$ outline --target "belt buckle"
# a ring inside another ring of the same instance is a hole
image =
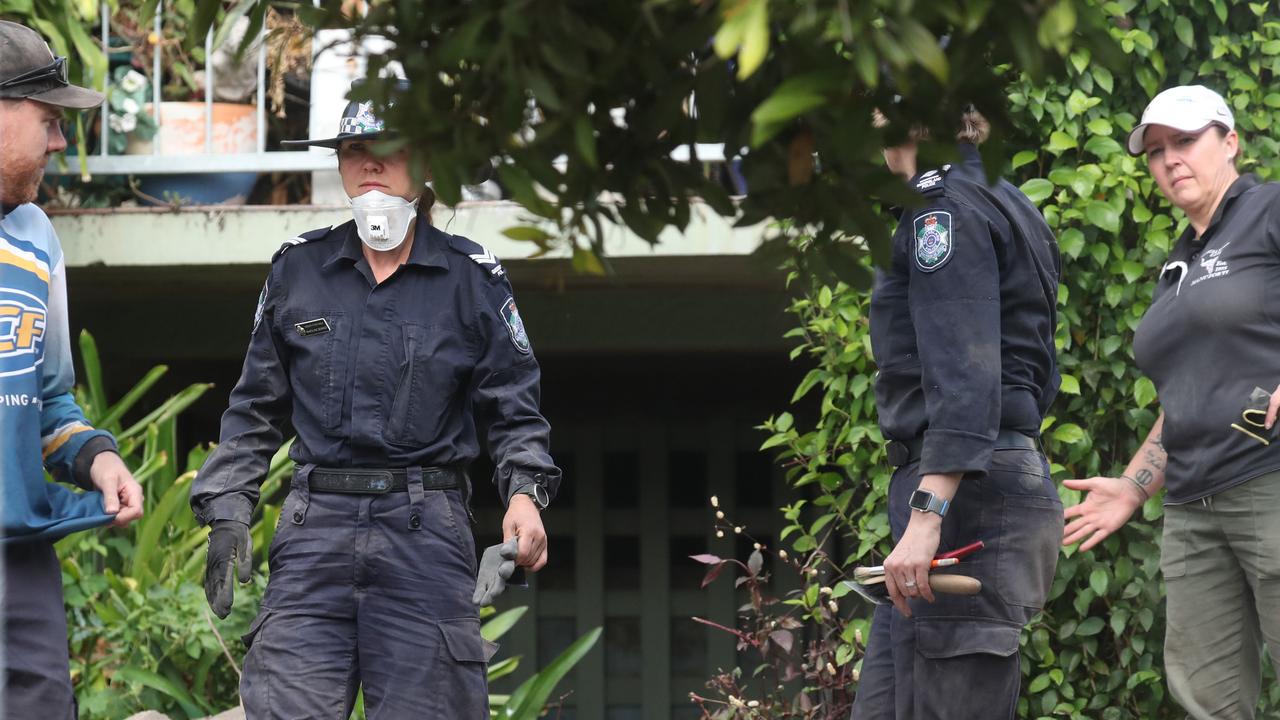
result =
[[[383,470],[372,473],[366,476],[368,492],[372,494],[385,494],[391,491],[393,483],[393,476],[391,472]]]
[[[885,450],[888,461],[893,467],[900,467],[906,465],[910,459],[910,451],[906,443],[894,440],[886,444]]]

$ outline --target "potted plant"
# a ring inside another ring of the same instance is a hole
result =
[[[181,13],[184,3],[174,2],[167,6],[159,37],[138,13],[122,6],[113,19],[113,28],[133,44],[132,63],[145,71],[153,67],[154,53],[161,53],[161,103],[155,108],[150,85],[139,94],[129,94],[156,127],[156,132],[130,132],[125,151],[132,154],[155,154],[166,156],[249,154],[258,151],[257,105],[247,102],[256,90],[256,43],[241,44],[252,24],[247,16],[229,20],[225,32],[220,29],[213,53],[207,59],[215,79],[213,103],[205,103],[204,48],[182,41],[191,21]],[[152,174],[139,177],[139,188],[144,195],[171,203],[204,204],[243,204],[258,177],[252,172]],[[211,114],[211,139],[206,143],[206,113]],[[132,78],[140,71],[130,68],[120,76]],[[112,152],[117,141],[111,138]],[[236,52],[242,46],[247,52]]]

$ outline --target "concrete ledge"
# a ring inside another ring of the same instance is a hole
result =
[[[350,217],[348,208],[337,206],[205,206],[181,208],[124,208],[50,212],[50,216],[62,242],[68,267],[106,266],[113,267],[139,266],[237,265],[266,263],[283,241],[311,229],[343,222]],[[739,229],[703,205],[695,203],[689,225],[683,233],[668,228],[653,247],[625,228],[606,224],[606,252],[613,258],[699,256],[744,256],[754,251],[768,232],[766,223]],[[456,208],[437,208],[433,214],[435,224],[451,233],[467,236],[507,261],[528,258],[538,249],[529,242],[515,241],[501,234],[505,228],[538,223],[516,203],[503,201],[463,203]],[[551,259],[568,257],[568,250],[561,248],[545,257]]]

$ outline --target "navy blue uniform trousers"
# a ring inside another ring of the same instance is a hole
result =
[[[3,688],[0,692],[0,719],[19,720],[27,718],[40,718],[50,720],[70,720],[76,717],[76,706],[70,678],[66,616],[63,600],[60,564],[52,544],[44,541],[31,541],[3,545],[3,584],[0,588],[0,610],[3,614],[3,643],[0,647],[3,658]]]
[[[942,524],[939,553],[982,540],[986,547],[945,571],[977,577],[983,584],[982,592],[975,596],[935,594],[936,603],[911,599],[912,618],[906,618],[890,605],[877,606],[859,681],[851,720],[1001,720],[1015,718],[1020,681],[1019,638],[1022,627],[1043,607],[1053,580],[1063,529],[1063,508],[1043,455],[1036,450],[996,449],[989,472],[966,474]],[[895,544],[910,520],[909,497],[921,481],[916,462],[897,468],[889,488],[890,525]]]
[[[496,647],[481,640],[477,607],[470,601],[475,585],[475,548],[461,489],[425,490],[411,475],[409,491],[372,495],[312,493],[307,483],[312,466],[302,466],[295,473],[269,553],[270,577],[260,612],[243,641],[249,646],[240,689],[248,720],[347,720],[359,687],[363,687],[367,717],[371,720],[421,718],[488,719],[486,661]]]

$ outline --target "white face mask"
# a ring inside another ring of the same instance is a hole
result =
[[[400,246],[406,238],[410,223],[417,213],[418,198],[411,202],[397,196],[388,195],[377,190],[371,191],[350,199],[358,233],[362,241],[373,250],[382,251],[392,250]]]

